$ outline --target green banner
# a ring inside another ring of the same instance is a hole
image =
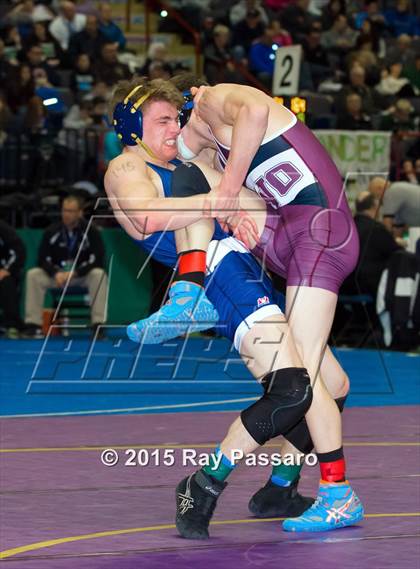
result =
[[[379,131],[358,131],[321,130],[313,132],[318,138],[327,150],[334,161],[343,177],[354,176],[358,174],[371,174],[373,175],[388,174],[390,165],[391,133]]]

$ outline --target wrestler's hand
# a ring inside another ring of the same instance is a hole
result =
[[[206,197],[203,214],[206,217],[216,218],[223,230],[228,232],[232,231],[235,237],[242,241],[248,249],[252,249],[259,240],[258,228],[256,223],[247,211],[240,208],[239,201],[239,196],[221,197],[221,192],[217,186]]]
[[[208,195],[207,208],[210,212],[210,214],[205,216],[217,218],[219,222],[223,222],[227,220],[227,218],[236,214],[240,210],[239,193],[232,193],[225,190],[220,186],[215,186]]]
[[[226,222],[220,224],[224,230],[233,232],[234,237],[241,241],[251,251],[259,241],[260,237],[258,233],[258,228],[255,221],[246,210],[241,210],[234,215],[229,217]]]

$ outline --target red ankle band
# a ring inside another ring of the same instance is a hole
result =
[[[320,462],[321,479],[328,482],[339,482],[345,480],[345,462],[344,457],[340,459],[332,462]]]
[[[200,272],[205,273],[206,269],[206,252],[204,251],[197,250],[182,254],[181,254],[178,267],[178,275],[182,275],[188,273],[196,272]]]

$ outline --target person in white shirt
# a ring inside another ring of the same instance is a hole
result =
[[[77,13],[75,4],[69,0],[65,0],[60,5],[60,13],[51,23],[49,27],[50,32],[60,44],[63,50],[67,50],[69,45],[70,37],[75,33],[79,32],[85,28],[86,20],[86,15]]]

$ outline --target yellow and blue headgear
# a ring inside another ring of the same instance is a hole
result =
[[[191,115],[192,111],[194,107],[194,100],[190,90],[185,90],[182,94],[184,98],[184,103],[179,113],[179,120],[180,128],[183,128],[187,123]]]
[[[143,132],[143,115],[141,110],[141,106],[156,90],[152,90],[142,96],[133,103],[129,99],[144,85],[138,85],[126,96],[123,102],[117,104],[114,110],[113,117],[113,125],[118,137],[124,145],[130,146],[134,146],[139,143],[142,144]]]

